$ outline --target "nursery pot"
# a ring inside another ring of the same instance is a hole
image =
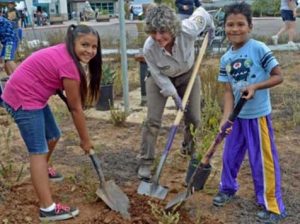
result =
[[[96,109],[98,110],[105,111],[110,110],[110,107],[113,107],[113,85],[111,84],[109,85],[101,85],[100,88],[100,96],[98,101],[96,105]]]
[[[4,87],[7,81],[8,81],[8,77],[4,77],[6,78],[1,78],[0,81],[0,106],[2,106],[3,100],[2,101],[1,96],[4,90]]]
[[[197,169],[196,174],[195,175],[193,181],[193,186],[195,190],[202,190],[211,172],[212,167],[211,166],[210,164],[205,165],[203,168],[198,169],[197,170],[198,167],[199,161],[196,159],[191,159],[189,163],[189,164],[185,180],[186,184],[188,184],[191,179],[192,176],[196,169]]]
[[[148,67],[146,62],[142,53],[142,49],[140,49],[140,53],[136,55],[135,56],[135,60],[139,62],[140,73],[140,77],[141,95],[141,106],[145,106],[147,102],[146,97],[146,87],[145,80],[148,75]]]

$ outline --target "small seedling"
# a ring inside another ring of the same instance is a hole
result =
[[[171,212],[167,212],[162,208],[161,208],[155,204],[150,201],[147,203],[149,204],[151,208],[151,212],[153,216],[157,219],[158,223],[159,224],[178,224],[180,220],[180,215],[177,211],[176,213],[176,208],[174,208]]]
[[[112,106],[110,108],[111,120],[114,126],[124,126],[125,122],[126,122],[127,114],[126,112],[117,107],[118,108],[116,108]]]

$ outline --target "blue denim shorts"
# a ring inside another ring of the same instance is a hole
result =
[[[281,10],[281,16],[283,21],[296,21],[296,17],[293,16],[293,11],[291,10]]]
[[[15,110],[4,102],[4,106],[8,112],[13,118],[18,126],[22,137],[25,143],[30,154],[44,154],[48,153],[48,141],[53,140],[57,140],[61,135],[60,130],[50,109],[48,105],[42,109],[32,110],[24,110],[20,108]]]

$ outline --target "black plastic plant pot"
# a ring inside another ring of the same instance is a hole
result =
[[[1,79],[0,80],[0,105],[1,107],[3,103],[3,99],[2,101],[1,96],[4,90],[4,87],[7,81],[8,81],[8,77],[6,77]]]
[[[210,164],[204,166],[199,169],[196,168],[198,167],[198,165],[199,161],[197,159],[193,159],[191,161],[190,159],[185,181],[187,185],[196,169],[198,170],[196,172],[196,173],[194,177],[193,186],[196,191],[198,190],[202,190],[211,172],[212,168]]]
[[[101,86],[100,87],[100,97],[96,105],[96,109],[98,110],[105,111],[110,110],[111,107],[113,107],[113,85],[103,85]]]

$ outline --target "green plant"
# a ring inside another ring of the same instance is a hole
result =
[[[116,71],[112,69],[112,67],[110,65],[106,64],[104,64],[102,68],[102,72],[101,85],[112,85],[116,76]]]
[[[253,15],[256,16],[275,16],[280,15],[280,0],[254,0],[251,6],[252,7]]]
[[[142,23],[136,23],[136,25],[138,33],[137,40],[136,38],[135,43],[137,43],[138,46],[136,47],[142,48],[144,43],[148,36],[145,32],[144,29],[144,23],[140,22]]]
[[[180,214],[177,212],[175,212],[177,208],[175,207],[172,212],[166,212],[164,209],[159,207],[155,204],[150,201],[147,203],[149,204],[151,208],[151,212],[156,219],[157,219],[158,223],[159,224],[178,224],[180,220]]]
[[[99,16],[104,15],[109,15],[109,10],[100,8],[99,11],[99,15],[98,13]]]
[[[127,116],[127,113],[124,111],[118,108],[116,108],[112,106],[113,107],[110,107],[111,120],[114,126],[124,126]]]
[[[61,30],[58,31],[52,32],[50,32],[48,33],[46,39],[47,37],[47,41],[48,41],[50,46],[51,46],[64,42],[66,34],[67,33]]]

